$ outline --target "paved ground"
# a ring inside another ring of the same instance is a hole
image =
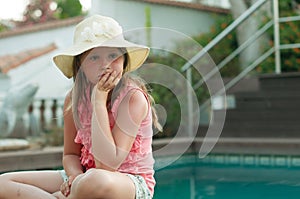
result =
[[[300,139],[281,139],[259,138],[219,138],[217,142],[210,154],[241,154],[250,155],[248,154],[257,155],[277,155],[300,156]],[[3,172],[17,170],[40,169],[49,169],[58,168],[62,166],[61,158],[62,158],[63,147],[47,147],[42,149],[32,149],[17,151],[6,151],[0,152],[0,172]],[[200,148],[204,142],[213,144],[216,140],[212,139],[205,140],[201,138],[190,139],[188,138],[181,138],[177,139],[161,139],[153,141],[153,149],[155,157],[187,153],[198,153]]]

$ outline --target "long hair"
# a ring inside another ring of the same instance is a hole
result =
[[[90,50],[74,57],[73,66],[73,77],[74,85],[71,92],[72,92],[69,108],[72,108],[74,122],[77,128],[82,128],[81,122],[79,117],[78,106],[81,102],[86,108],[90,107],[91,103],[91,96],[94,85],[87,79],[85,75],[80,69],[81,64],[85,57],[90,51]],[[161,131],[162,131],[162,126],[160,125],[156,111],[153,105],[155,104],[153,97],[150,94],[150,90],[147,86],[146,82],[141,78],[136,75],[134,75],[128,71],[130,70],[129,65],[129,56],[127,52],[126,48],[120,48],[121,52],[122,52],[124,57],[123,70],[123,74],[121,79],[114,89],[113,95],[110,94],[113,92],[110,92],[107,102],[107,108],[110,109],[111,104],[112,104],[124,86],[129,82],[131,82],[138,86],[147,96],[149,100],[151,105],[152,117],[154,127]]]

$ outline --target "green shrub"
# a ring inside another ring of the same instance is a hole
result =
[[[155,135],[154,138],[171,137],[175,136],[178,130],[179,125],[182,119],[181,117],[182,109],[186,109],[186,107],[181,107],[177,98],[171,91],[171,90],[160,85],[152,84],[150,85],[153,91],[152,94],[156,102],[157,103],[162,105],[167,111],[167,118],[166,123],[164,126],[164,131]],[[156,50],[152,50],[148,59],[147,58],[147,63],[156,63],[165,65],[174,69],[180,72],[183,65],[190,60],[186,60],[182,57],[192,57],[198,53],[200,49],[191,48],[190,41],[181,41],[176,43],[174,51],[182,56],[173,53]],[[226,39],[216,46],[210,51],[208,53],[213,62],[218,63],[231,53],[232,49],[236,49],[237,45],[235,33],[228,35]],[[207,44],[228,25],[232,21],[232,17],[222,17],[216,19],[216,24],[212,27],[210,32],[194,36],[191,38],[201,46],[205,46]],[[222,76],[230,77],[236,75],[239,71],[238,58],[229,63],[231,67],[224,68],[221,72]],[[204,83],[202,86],[194,90],[199,104],[203,103],[210,96]],[[194,85],[202,78],[198,71],[194,68],[192,68],[192,85]],[[205,55],[202,61],[196,64],[202,66],[210,62]],[[164,79],[167,74],[157,74],[156,71],[155,77],[160,76]],[[179,86],[180,82],[172,80],[174,86]],[[188,123],[183,120],[184,125]],[[181,74],[185,77],[185,72]],[[186,90],[181,93],[186,93]]]
[[[281,72],[300,72],[300,48],[295,48],[293,49],[289,49],[281,50],[280,54],[281,62]],[[300,43],[300,21],[295,21],[291,22],[284,22],[280,23],[280,44],[282,45],[287,44]],[[275,60],[274,55],[267,58],[263,63],[259,65],[256,69],[259,73],[274,73],[275,69]],[[289,1],[279,1],[279,7],[280,17],[300,16],[297,12],[293,11],[292,6]],[[273,28],[268,31],[268,34],[270,39],[269,43],[269,47],[274,45],[274,35]]]

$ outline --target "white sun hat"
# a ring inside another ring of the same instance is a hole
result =
[[[98,15],[94,15],[85,19],[78,24],[75,29],[73,41],[73,45],[57,55],[53,56],[53,60],[57,67],[62,71],[65,76],[69,78],[73,77],[73,65],[74,57],[86,51],[96,47],[117,47],[126,48],[128,53],[129,57],[128,67],[129,71],[133,71],[141,66],[149,55],[149,48],[145,46],[136,44],[128,41],[124,39],[122,27],[113,19],[109,17]]]

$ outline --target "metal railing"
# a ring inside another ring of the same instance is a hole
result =
[[[232,60],[239,55],[242,51],[248,47],[261,36],[270,28],[274,25],[274,46],[272,47],[255,60],[254,62],[249,65],[241,72],[225,85],[225,89],[221,89],[215,93],[212,94],[211,98],[221,95],[226,94],[226,91],[231,88],[235,85],[242,79],[251,71],[266,59],[273,54],[275,55],[275,71],[277,74],[281,73],[280,51],[284,49],[300,48],[300,43],[280,45],[280,35],[279,24],[285,22],[298,21],[300,20],[300,16],[285,17],[279,18],[279,7],[278,0],[272,0],[273,6],[273,18],[248,39],[247,41],[242,44],[235,50],[218,64],[215,68],[202,77],[193,87],[194,89],[198,88],[209,79],[211,78],[230,62]],[[192,86],[191,72],[190,70],[195,63],[204,57],[207,53],[210,50],[226,37],[230,33],[234,30],[253,14],[255,12],[261,8],[264,4],[271,0],[259,0],[242,14],[226,28],[210,42],[190,60],[183,65],[181,69],[182,72],[186,72],[186,75],[189,82]],[[200,106],[200,110],[207,109],[211,101],[212,100],[208,99]],[[191,116],[194,108],[190,107],[190,114]],[[188,99],[190,94],[188,92]],[[192,123],[188,125],[193,125]]]
[[[200,59],[210,50],[223,39],[233,30],[238,27],[241,23],[247,19],[258,9],[268,1],[269,0],[259,0],[239,17],[231,24],[218,35],[210,42],[198,53],[181,68],[182,72],[186,71],[189,68],[194,64]]]

